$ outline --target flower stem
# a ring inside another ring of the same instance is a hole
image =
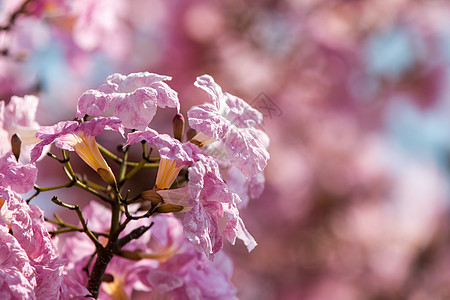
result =
[[[97,142],[100,151],[106,156],[108,157],[114,161],[119,164],[123,164],[123,159],[120,158],[99,144]],[[146,167],[156,167],[158,166],[157,162],[161,159],[159,157],[157,158],[148,158],[151,152],[150,150],[149,154],[145,154],[145,160],[147,163],[143,166]],[[126,161],[126,166],[131,167],[135,167],[141,163],[139,162],[130,162]]]
[[[59,216],[55,215],[56,220],[52,220],[45,217],[45,221],[59,226],[66,229],[60,229],[53,231],[49,231],[49,232],[52,236],[63,233],[67,232],[71,232],[75,231],[80,232],[84,232],[84,229],[77,226],[76,226],[63,222]],[[108,233],[97,232],[93,231],[92,232],[96,237],[100,236],[109,237]]]
[[[98,240],[96,236],[88,229],[87,224],[82,214],[80,207],[77,205],[71,205],[64,203],[58,199],[59,198],[55,196],[52,198],[52,202],[62,207],[66,208],[70,210],[75,210],[83,228],[83,232],[89,237],[96,247],[97,249],[99,248],[103,248],[103,246]]]

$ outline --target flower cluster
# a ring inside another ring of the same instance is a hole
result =
[[[230,281],[232,266],[231,260],[222,252],[224,238],[233,244],[240,238],[250,251],[258,244],[245,227],[238,209],[261,193],[264,185],[263,171],[269,158],[267,150],[268,138],[261,130],[254,128],[262,122],[262,115],[238,97],[222,92],[221,87],[208,75],[199,76],[194,84],[208,93],[210,102],[190,108],[188,112],[189,134],[184,134],[185,123],[177,93],[165,83],[171,77],[144,72],[127,75],[113,74],[97,89],[87,91],[78,99],[77,120],[63,121],[51,126],[40,126],[34,120],[38,99],[32,96],[22,98],[14,97],[8,105],[1,102],[1,137],[7,147],[0,158],[0,233],[2,237],[0,268],[0,295],[15,298],[73,298],[82,297],[126,299],[138,292],[156,299],[234,299],[237,292]],[[29,202],[42,192],[73,187],[88,192],[93,198],[85,208],[66,203],[54,195],[52,202],[64,209],[75,212],[80,222],[76,225],[68,223],[56,214],[53,219],[43,217],[43,212]],[[36,162],[43,159],[45,154],[61,164],[68,180],[65,184],[49,187],[41,187],[36,184],[38,172]],[[168,107],[177,110],[173,119],[174,136],[157,132],[150,124],[158,108]],[[147,189],[123,192],[125,183],[138,173],[148,171],[149,167],[157,169],[154,181],[147,181]],[[120,152],[119,156],[97,143],[96,138],[106,130],[116,131]],[[100,176],[92,180],[75,172],[70,156],[72,150]],[[142,150],[142,159],[137,162],[130,160],[131,150],[137,143]],[[49,151],[51,144],[62,150],[62,158]],[[20,194],[35,190],[27,201]],[[110,167],[107,160],[117,163],[119,170]]]

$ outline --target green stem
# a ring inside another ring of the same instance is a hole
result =
[[[97,144],[97,145],[100,151],[105,155],[116,162],[120,164],[122,163],[122,160],[117,156],[104,147],[98,143]]]
[[[89,230],[87,226],[87,224],[82,214],[80,207],[77,205],[71,205],[64,203],[58,199],[59,198],[55,196],[52,198],[52,202],[62,207],[66,208],[70,210],[75,210],[83,228],[83,232],[89,237],[96,247],[97,249],[102,248],[103,248],[103,246],[98,240],[94,233]]]
[[[29,202],[34,198],[39,195],[40,191],[38,190],[36,190],[35,193],[26,200],[27,203],[31,203]]]
[[[73,186],[74,184],[74,182],[72,181],[65,184],[60,185],[51,187],[39,187],[39,186],[35,184],[34,187],[35,193],[29,198],[25,201],[28,203],[35,197],[37,196],[42,192],[48,191],[55,190],[63,188],[67,188]]]
[[[96,190],[88,186],[77,179],[75,179],[75,183],[74,184],[75,186],[84,190],[92,194],[106,202],[111,203],[114,201],[110,198],[102,194]]]
[[[119,182],[120,187],[122,185],[129,179],[133,176],[140,170],[142,169],[146,162],[143,158],[137,166],[136,166],[122,178]]]
[[[87,186],[97,190],[101,191],[105,193],[107,193],[111,191],[111,188],[108,184],[108,187],[105,187],[98,184],[89,180],[86,176],[83,176],[82,180],[79,181]]]
[[[63,156],[64,164],[67,169],[67,170],[71,177],[68,178],[72,180],[75,178],[75,174],[73,170],[69,160],[70,158],[70,152],[66,152],[66,150],[62,150]]]
[[[52,158],[56,160],[61,163],[65,163],[66,161],[65,159],[61,159],[59,158],[55,155],[50,152],[48,152],[47,155]]]
[[[84,232],[84,229],[64,222],[58,217],[60,216],[55,215],[55,218],[57,218],[57,220],[53,220],[45,218],[45,221],[59,226],[67,229],[60,229],[53,231],[48,231],[51,233],[55,235],[60,233],[77,231],[78,232]],[[96,236],[100,236],[109,237],[109,234],[105,233],[92,231],[92,233]]]
[[[127,147],[124,152],[124,154],[122,162],[120,167],[119,176],[119,183],[124,183],[124,180],[127,168],[128,151],[128,147]],[[119,188],[120,190],[120,187]]]
[[[43,192],[47,191],[56,190],[58,189],[70,187],[74,185],[74,182],[72,181],[65,184],[62,184],[57,186],[49,187],[40,187],[36,185],[34,185],[34,189],[38,191]]]
[[[119,164],[123,164],[123,160],[99,144],[97,144],[99,148],[99,149],[103,154]],[[149,154],[150,156],[151,150],[148,155],[145,156],[145,161],[149,163],[143,167],[154,167],[159,165],[157,164],[151,164],[160,160],[160,158],[148,158]],[[129,161],[125,162],[127,167],[135,167],[140,164],[136,162],[127,162]]]

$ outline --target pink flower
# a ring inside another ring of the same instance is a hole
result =
[[[78,122],[72,121],[61,122],[52,126],[43,126],[35,135],[42,140],[31,150],[31,161],[34,162],[42,153],[44,146],[54,143],[59,148],[70,151],[74,151],[92,168],[101,176],[104,181],[111,185],[115,185],[115,178],[112,171],[100,153],[94,137],[98,135],[104,130],[115,130],[123,135],[123,127],[119,119],[115,118],[110,118],[98,117],[89,121],[78,124]]]
[[[194,163],[196,158],[196,152],[199,151],[198,147],[190,143],[182,143],[166,134],[160,134],[152,129],[148,128],[144,131],[140,131],[128,134],[128,139],[126,145],[133,144],[144,140],[157,147],[161,158],[155,186],[158,189],[169,189],[183,167]]]
[[[195,85],[201,88],[207,92],[212,103],[207,103],[193,107],[188,111],[189,125],[204,135],[192,138],[201,146],[206,144],[202,141],[206,139],[211,142],[210,138],[222,142],[229,160],[234,165],[239,168],[246,177],[250,178],[263,171],[270,156],[265,147],[262,140],[260,130],[253,128],[262,122],[262,114],[253,108],[240,98],[227,93],[223,93],[221,87],[215,83],[212,77],[208,75],[204,75],[197,78]]]
[[[144,140],[157,147],[161,158],[173,160],[177,160],[177,166],[184,165],[184,166],[189,165],[194,163],[196,155],[196,151],[199,151],[198,147],[190,143],[182,143],[179,141],[166,134],[160,134],[156,131],[152,129],[148,128],[144,131],[139,131],[132,133],[128,134],[128,139],[125,145],[130,145]]]
[[[109,76],[104,84],[100,86],[98,90],[88,90],[78,99],[77,113],[77,117],[81,118],[86,114],[95,116],[104,115],[111,115],[120,119],[126,128],[144,130],[152,119],[155,114],[158,107],[169,107],[176,108],[178,113],[180,107],[177,93],[168,86],[164,81],[171,80],[171,77],[145,72],[140,73],[133,73],[126,76],[117,73]]]
[[[11,152],[10,152],[0,158],[0,186],[6,188],[8,187],[18,193],[25,193],[32,189],[37,178],[37,174],[38,170],[34,164],[26,164],[26,165],[19,163]]]
[[[31,95],[27,95],[22,98],[15,96],[11,97],[11,100],[6,106],[4,101],[0,101],[0,138],[1,142],[0,151],[0,155],[3,155],[11,150],[11,137],[15,134],[17,134],[21,141],[20,162],[25,163],[30,161],[30,154],[31,148],[40,140],[35,137],[35,133],[39,130],[40,126],[35,120],[36,112],[39,100],[37,97]]]
[[[210,258],[222,248],[222,242],[221,233],[234,245],[236,237],[240,238],[250,251],[254,248],[257,244],[253,237],[249,234],[244,225],[242,220],[239,216],[239,212],[236,206],[241,200],[238,195],[231,191],[227,184],[224,182],[220,176],[218,164],[210,157],[205,156],[202,161],[197,163],[189,169],[189,196],[188,200],[193,208],[186,213],[184,221],[186,235],[193,244],[196,249],[205,253]],[[224,229],[219,229],[219,221],[224,220],[226,224]]]
[[[256,242],[247,231],[240,218],[237,208],[231,210],[230,205],[241,202],[239,196],[231,191],[220,175],[219,166],[212,156],[206,155],[196,146],[188,142],[184,144],[165,134],[158,134],[155,130],[148,129],[143,132],[136,132],[128,135],[127,145],[145,140],[157,147],[160,153],[161,159],[158,171],[156,185],[157,192],[165,202],[181,206],[186,213],[184,217],[184,230],[187,237],[198,251],[203,252],[212,259],[214,254],[222,249],[222,231],[230,242],[234,243],[236,236],[242,239],[250,251],[256,246]],[[190,164],[189,170],[189,181],[186,187],[175,189],[169,189],[182,167]],[[225,231],[219,229],[219,222],[222,218],[227,225]],[[224,215],[224,206],[227,210]]]

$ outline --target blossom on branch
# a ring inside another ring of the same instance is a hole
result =
[[[168,189],[172,184],[178,175],[179,171],[185,166],[193,164],[196,159],[196,152],[199,151],[198,147],[190,143],[182,143],[166,134],[160,134],[152,129],[148,128],[144,131],[140,131],[128,134],[128,139],[125,145],[130,145],[144,140],[153,145],[155,145],[159,152],[161,158],[156,181],[155,188],[160,189]]]
[[[77,117],[81,118],[87,115],[97,116],[101,115],[108,116],[114,116],[118,118],[122,121],[125,128],[144,130],[152,119],[156,113],[157,107],[170,107],[175,108],[179,111],[180,106],[177,93],[167,85],[164,81],[171,80],[171,77],[147,72],[133,73],[126,76],[119,74],[112,74],[107,78],[105,83],[96,90],[88,90],[78,99],[77,112]]]
[[[111,297],[111,299],[129,299],[133,290],[148,290],[143,288],[139,278],[136,276],[137,268],[141,266],[149,270],[157,263],[149,260],[136,261],[121,257],[115,256],[108,265],[106,272],[113,279],[109,282],[103,282],[101,286],[100,295],[100,299]],[[88,264],[89,259],[96,249],[88,237],[82,233],[74,233],[70,235],[65,235],[61,237],[61,256],[68,261],[66,267],[69,274],[75,278],[79,282],[86,285],[88,281],[87,273],[84,269]],[[89,224],[91,230],[97,232],[108,232],[110,228],[111,218],[111,214],[107,207],[92,200],[83,210],[83,214]],[[123,250],[132,251],[138,250],[143,252],[147,247],[147,243],[151,236],[150,232],[146,232],[137,240],[133,240],[124,246]],[[140,226],[147,226],[151,223],[150,219],[146,218],[130,223],[120,235],[122,237],[129,233],[134,229]],[[108,242],[108,238],[100,235],[99,240],[105,246]]]
[[[141,219],[131,223],[121,235],[125,235],[141,225],[148,225],[153,222],[152,228],[137,240],[133,240],[124,247],[120,254],[112,259],[105,272],[112,279],[101,284],[100,299],[131,299],[132,291],[140,291],[144,295],[153,299],[161,297],[180,299],[233,299],[237,291],[230,282],[232,263],[223,253],[213,262],[207,259],[203,253],[198,253],[184,235],[182,222],[171,214],[154,215],[149,219]],[[62,237],[63,247],[62,256],[68,260],[68,272],[83,283],[87,282],[86,273],[83,269],[86,265],[95,248],[87,237],[81,233],[74,233]],[[93,231],[104,232],[109,229],[110,215],[106,207],[94,201],[82,210]],[[107,238],[101,237],[101,241],[106,244]]]
[[[33,162],[37,160],[41,154],[45,146],[54,143],[58,148],[70,151],[74,151],[93,169],[100,175],[105,182],[111,185],[115,185],[115,178],[112,171],[100,153],[94,137],[98,135],[104,130],[114,130],[118,132],[123,136],[124,132],[123,127],[120,120],[116,118],[110,118],[98,117],[80,124],[75,121],[70,121],[60,122],[52,126],[43,126],[35,135],[42,140],[31,150],[31,161]]]
[[[194,129],[197,130],[205,136],[217,141],[221,141],[231,164],[239,168],[248,179],[263,171],[270,156],[261,138],[261,131],[254,128],[262,122],[263,115],[241,99],[228,93],[223,93],[221,88],[210,75],[204,75],[197,78],[195,85],[208,93],[211,103],[207,103],[192,107],[188,112],[189,125]],[[200,147],[205,145],[202,141],[195,137],[191,140],[198,143]]]
[[[213,157],[204,153],[196,146],[189,142],[183,143],[165,134],[158,134],[155,130],[147,129],[146,131],[130,133],[126,145],[129,145],[144,140],[157,147],[161,157],[155,188],[157,193],[161,196],[164,202],[177,205],[182,207],[182,212],[186,212],[184,219],[184,230],[187,237],[198,251],[203,252],[211,259],[223,247],[222,232],[233,244],[237,236],[242,239],[250,251],[256,246],[256,242],[247,231],[240,218],[237,209],[231,210],[225,216],[223,208],[241,202],[239,196],[231,191],[221,177],[219,166]],[[189,183],[184,187],[173,189],[169,189],[182,167],[189,165]],[[219,222],[223,218],[227,224],[224,232],[219,227]],[[163,181],[160,178],[170,178]]]
[[[221,177],[219,167],[217,163],[211,156],[202,156],[202,160],[192,166],[189,170],[189,201],[193,207],[192,210],[186,213],[184,221],[186,234],[198,251],[202,251],[206,253],[208,257],[213,258],[213,254],[217,253],[222,247],[222,242],[221,233],[234,245],[236,237],[243,241],[249,251],[253,250],[257,243],[245,227],[236,206],[241,200],[239,196],[231,190]],[[220,222],[225,222],[226,226],[223,230],[219,226]]]

